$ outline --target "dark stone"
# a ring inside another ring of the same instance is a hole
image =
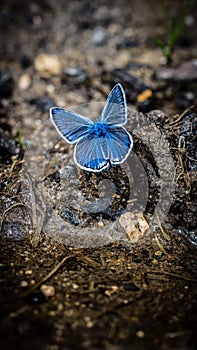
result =
[[[138,78],[134,76],[133,76],[119,68],[116,68],[111,71],[112,78],[116,79],[116,82],[119,82],[125,84],[129,87],[131,88],[135,88],[138,83]]]
[[[61,180],[59,171],[56,171],[53,175],[52,173],[52,178],[56,183],[60,183]]]
[[[122,284],[123,288],[127,291],[139,291],[139,287],[138,287],[134,284],[131,282],[127,282]]]
[[[0,72],[0,98],[7,98],[11,97],[13,92],[14,86],[14,81],[10,73],[7,72],[3,73]]]
[[[143,249],[141,252],[141,256],[145,259],[149,258],[149,252],[147,250]]]
[[[137,103],[138,111],[144,113],[144,114],[149,112],[150,111],[154,108],[154,98],[152,97],[144,101],[139,103],[139,102]]]
[[[44,304],[42,303],[46,302],[46,298],[45,297],[41,291],[37,291],[30,293],[26,296],[26,300],[28,303],[35,304]]]
[[[181,227],[177,229],[177,233],[184,237],[186,240],[187,241],[193,245],[193,246],[197,247],[197,234],[196,230],[188,230],[185,228]]]
[[[24,54],[24,55],[21,56],[20,61],[22,68],[25,69],[31,66],[32,65],[32,61],[30,57]]]
[[[40,111],[46,113],[44,112],[49,112],[50,108],[54,106],[55,106],[55,102],[49,97],[37,97],[39,98],[34,98],[30,100],[29,99],[29,103],[36,106]]]
[[[160,80],[183,83],[190,81],[196,81],[197,79],[197,59],[193,59],[193,60],[185,62],[183,62],[180,66],[174,67],[160,67],[156,72],[156,78]]]
[[[65,220],[72,224],[76,226],[80,225],[82,222],[82,221],[79,217],[78,213],[75,212],[74,209],[66,208],[64,209],[63,209],[60,216]]]
[[[125,37],[121,39],[119,43],[117,43],[116,47],[118,48],[116,49],[120,49],[132,47],[138,47],[140,46],[140,42],[138,38],[129,38]]]
[[[81,84],[85,82],[87,78],[86,71],[78,67],[75,68],[68,68],[64,69],[64,76],[62,80],[63,84],[64,83],[68,80],[69,80],[76,84]]]
[[[4,160],[8,160],[12,155],[18,155],[20,152],[20,148],[18,144],[17,144],[15,140],[11,139],[6,135],[1,132],[0,133],[0,158]]]
[[[127,101],[133,103],[135,103],[137,98],[137,95],[143,91],[147,89],[149,89],[149,87],[147,86],[136,77],[125,71],[119,68],[114,68],[110,74],[110,80],[111,80],[113,84],[120,83],[123,85],[127,96]]]
[[[197,133],[196,135],[197,127],[197,106],[193,106],[189,108],[182,114],[178,125],[176,125],[176,132],[177,138],[175,139],[175,143],[176,147],[178,147],[180,142],[180,138],[181,138],[185,148],[187,152],[186,153],[185,162],[186,170],[191,171],[196,171],[197,169]]]

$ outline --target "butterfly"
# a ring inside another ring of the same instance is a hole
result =
[[[107,169],[111,166],[117,165],[123,163],[128,156],[133,146],[133,139],[130,133],[123,127],[127,122],[127,106],[125,93],[122,86],[119,82],[113,88],[109,94],[99,119],[94,122],[91,120],[83,116],[64,108],[54,107],[50,108],[50,117],[53,124],[60,135],[64,139],[70,144],[75,144],[74,151],[74,162],[82,169],[93,172],[100,172]]]

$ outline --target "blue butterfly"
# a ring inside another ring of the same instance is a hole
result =
[[[127,106],[125,93],[122,85],[117,83],[111,91],[108,97],[102,112],[100,120],[93,121],[72,111],[63,108],[55,107],[50,108],[50,117],[52,122],[60,135],[64,139],[70,144],[76,144],[74,150],[74,162],[82,169],[93,172],[99,172],[105,170],[111,166],[121,164],[128,156],[133,146],[133,140],[131,135],[123,126],[127,121]]]

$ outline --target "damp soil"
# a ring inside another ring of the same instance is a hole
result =
[[[0,248],[1,252],[0,273],[0,299],[1,303],[0,342],[2,350],[14,348],[18,350],[69,350],[73,349],[144,350],[194,350],[197,346],[196,330],[197,320],[197,261],[196,256],[197,240],[196,131],[197,127],[196,68],[196,3],[191,1],[191,7],[186,18],[184,28],[176,42],[172,64],[168,66],[160,50],[153,42],[153,35],[165,40],[170,30],[170,19],[183,11],[183,4],[179,1],[131,1],[52,1],[7,1],[0,2],[0,28],[1,32],[0,61],[0,174],[1,178],[0,189]],[[148,186],[146,205],[142,201],[140,217],[134,204],[138,221],[133,232],[127,221],[122,227],[115,224],[131,217],[127,204],[131,198],[131,188],[134,197],[142,198],[141,178],[133,173],[133,182],[129,183],[126,168],[115,167],[98,174],[75,170],[72,158],[72,151],[63,140],[56,140],[51,147],[41,181],[48,192],[48,205],[44,205],[36,190],[36,171],[31,177],[26,166],[25,186],[22,182],[25,152],[32,136],[39,141],[31,154],[36,170],[42,161],[42,153],[36,153],[42,143],[34,133],[45,125],[50,107],[55,105],[68,108],[84,103],[103,102],[111,89],[119,81],[124,87],[129,107],[128,128],[134,138],[133,152],[143,166]],[[108,208],[98,211],[92,210],[91,215],[62,202],[62,176],[73,181],[74,194],[80,192],[91,207],[91,201],[100,199],[100,182],[112,180],[115,195]],[[80,239],[81,249],[67,240],[54,239],[44,227],[50,227],[52,209],[57,211],[62,220],[74,228],[75,238],[86,232]],[[126,239],[108,239],[107,234],[105,244],[98,244],[90,235],[92,227],[104,230],[108,222],[124,231]],[[159,202],[166,218],[151,225],[151,219]],[[173,164],[173,191],[165,185],[172,169],[171,159]],[[166,146],[170,151],[169,163],[165,157]],[[165,143],[158,143],[158,135],[165,139]],[[166,201],[170,196],[170,206],[166,212]],[[69,163],[62,174],[62,164]]]

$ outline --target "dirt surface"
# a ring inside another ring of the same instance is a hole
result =
[[[1,180],[0,227],[1,273],[0,278],[1,304],[0,349],[32,350],[36,349],[51,350],[83,349],[134,350],[194,350],[197,346],[196,330],[197,322],[197,265],[196,254],[197,240],[196,131],[197,127],[196,64],[196,3],[192,1],[183,30],[176,43],[171,67],[167,66],[165,58],[153,42],[153,35],[166,40],[170,30],[170,19],[183,11],[183,3],[179,1],[132,1],[21,1],[6,0],[0,2],[0,26],[1,34],[0,57],[0,143],[1,159],[0,172]],[[122,83],[126,92],[129,110],[127,127],[134,137],[133,159],[128,167],[114,167],[100,174],[94,174],[79,170],[74,167],[71,148],[62,140],[57,139],[55,130],[48,120],[50,107],[57,106],[69,108],[76,105],[83,115],[88,109],[94,116],[116,82]],[[107,189],[110,180],[115,193],[110,205],[97,211],[93,209],[92,202],[99,203],[99,193]],[[80,204],[82,194],[86,205],[86,215],[80,206],[71,207],[71,195]]]

